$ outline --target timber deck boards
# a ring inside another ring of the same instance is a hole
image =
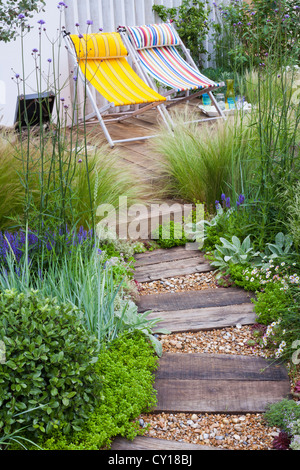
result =
[[[156,250],[150,253],[144,253],[136,256],[135,271],[135,280],[139,282],[146,282],[168,278],[196,273],[197,273],[214,271],[212,267],[199,250],[190,250],[183,247],[177,247],[169,250]]]
[[[233,287],[226,288],[222,287],[217,288],[208,288],[203,290],[156,294],[143,295],[139,297],[138,306],[138,311],[143,312],[151,310],[155,312],[168,311],[176,311],[205,308],[228,306],[250,303],[253,296],[241,289]]]
[[[192,444],[184,442],[172,441],[164,439],[151,438],[151,437],[138,436],[132,441],[119,437],[114,440],[112,445],[111,450],[169,450],[176,450],[180,451],[189,450],[223,450],[209,446],[200,445],[196,444]]]
[[[153,412],[238,413],[257,413],[264,412],[268,404],[276,402],[289,397],[290,393],[290,387],[288,375],[284,366],[272,363],[260,357],[210,354],[165,353],[160,360],[160,364],[156,374],[154,387],[157,391],[157,404]]]
[[[160,319],[159,323],[154,327],[153,331],[158,332],[162,327],[171,333],[190,332],[223,328],[234,326],[238,324],[243,325],[250,325],[255,323],[256,315],[253,310],[253,305],[249,303],[244,303],[242,304],[217,307],[213,307],[194,309],[167,311],[161,311],[148,314],[147,318],[150,320],[156,319]]]
[[[160,319],[159,323],[155,326],[154,330],[158,332],[160,328],[166,328],[170,333],[183,332],[192,332],[234,326],[238,324],[244,325],[255,324],[256,316],[251,298],[253,296],[238,288],[221,288],[210,288],[198,291],[190,291],[160,294],[152,294],[140,296],[138,303],[138,310],[140,313],[149,312],[147,319]]]

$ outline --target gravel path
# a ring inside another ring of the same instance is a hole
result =
[[[209,288],[219,288],[218,284],[214,274],[211,272],[207,273],[199,273],[159,280],[157,281],[146,282],[139,285],[139,294],[143,295],[161,293],[180,292],[194,290],[201,290]]]
[[[271,450],[274,437],[279,434],[280,429],[267,426],[264,422],[264,414],[253,414],[231,415],[223,414],[156,413],[140,415],[140,424],[143,428],[148,425],[149,429],[145,432],[145,436],[211,446],[233,450]],[[271,354],[257,344],[252,333],[253,326],[236,325],[235,327],[196,332],[190,332],[158,336],[162,344],[164,353],[172,352],[187,353],[211,353],[249,355],[267,357]],[[193,275],[181,276],[165,280],[139,284],[139,295],[172,292],[182,292],[186,290],[200,290],[208,288],[218,288],[218,284],[213,273],[198,273]],[[291,390],[293,385],[291,379]]]
[[[279,429],[268,427],[264,424],[262,414],[256,414],[235,415],[217,414],[196,414],[180,413],[172,414],[163,413],[154,415],[140,415],[140,422],[142,426],[151,425],[145,435],[152,437],[183,442],[205,445],[233,450],[268,450],[272,448],[272,442],[275,436],[279,435]]]

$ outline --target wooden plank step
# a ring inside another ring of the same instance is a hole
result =
[[[259,357],[247,355],[237,355],[217,354],[205,353],[207,354],[192,353],[188,354],[182,353],[165,353],[161,358],[156,374],[156,380],[164,379],[193,380],[215,380],[254,381],[278,381],[285,380],[288,376],[285,368],[280,365],[269,360]]]
[[[157,404],[153,412],[237,413],[260,413],[265,411],[268,404],[276,402],[289,397],[290,393],[290,385],[287,371],[283,365],[273,364],[260,357],[211,354],[203,354],[165,353],[160,360],[160,365],[157,371],[154,387],[157,391]]]
[[[156,312],[185,310],[234,305],[249,303],[253,294],[248,293],[242,289],[232,287],[226,288],[221,287],[217,288],[212,288],[196,291],[190,291],[160,294],[152,294],[140,296],[138,303],[137,302],[139,312],[151,311]]]
[[[154,438],[142,436],[138,436],[132,441],[128,440],[120,437],[116,438],[112,444],[111,450],[174,450],[182,451],[187,450],[223,450],[223,449],[202,445],[163,439]]]
[[[196,332],[202,330],[208,330],[229,327],[237,325],[237,324],[246,325],[254,324],[256,320],[256,315],[254,312],[253,304],[249,303],[242,303],[244,304],[216,307],[212,307],[195,309],[168,311],[162,311],[150,313],[147,318],[152,319],[160,318],[161,320],[158,325],[154,328],[154,332],[159,330],[161,327],[167,329],[170,333],[191,332]]]
[[[142,253],[135,255],[135,267],[138,268],[144,266],[150,266],[158,264],[164,262],[175,261],[187,259],[195,258],[199,259],[199,262],[206,262],[203,254],[197,250],[191,250],[184,245],[173,250],[167,249],[157,249],[152,252],[148,252]]]
[[[160,264],[142,266],[135,269],[134,277],[136,281],[141,282],[146,282],[163,279],[185,275],[196,273],[207,272],[213,271],[213,267],[207,262],[201,262],[201,258],[195,257],[191,257],[180,260],[158,263]]]

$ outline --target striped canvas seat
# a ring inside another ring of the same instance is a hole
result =
[[[189,64],[184,60],[178,51],[177,47],[181,44],[180,39],[173,28],[168,24],[160,24],[156,25],[148,25],[137,27],[126,27],[131,42],[137,52],[142,65],[147,72],[155,79],[167,86],[178,91],[194,90],[219,86],[216,83],[210,80]]]
[[[127,51],[119,33],[96,33],[98,34],[80,35],[69,35],[72,41],[76,52],[79,67],[86,79],[103,97],[116,106],[130,105],[165,101],[167,99],[153,90],[136,74],[127,61]]]

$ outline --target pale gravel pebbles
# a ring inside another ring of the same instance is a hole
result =
[[[275,427],[270,427],[265,425],[262,414],[251,414],[249,413],[241,415],[215,414],[167,413],[159,413],[161,414],[143,415],[140,416],[141,422],[150,426],[144,435],[152,437],[169,440],[173,440],[231,450],[271,450],[274,437],[278,435],[280,430]]]
[[[148,425],[149,429],[145,432],[145,436],[157,438],[211,446],[217,448],[232,450],[271,450],[273,439],[279,434],[280,429],[266,425],[263,414],[253,414],[229,415],[225,414],[157,413],[140,415],[140,423],[144,426]],[[259,345],[254,339],[251,325],[237,325],[230,327],[212,330],[164,335],[158,335],[163,347],[163,352],[200,353],[252,355],[266,357],[270,357],[271,353]],[[172,292],[181,292],[187,290],[200,290],[210,288],[219,288],[214,273],[199,273],[190,275],[139,284],[139,295]],[[291,390],[293,385],[291,379]]]
[[[246,355],[252,355],[266,357],[270,356],[269,352],[258,344],[256,342],[253,344],[252,326],[238,324],[234,327],[229,327],[218,329],[195,332],[188,332],[165,335],[157,335],[163,346],[163,352],[196,353],[194,352],[204,353]]]
[[[207,273],[198,273],[153,281],[139,284],[139,294],[142,295],[162,293],[167,293],[188,291],[193,290],[201,290],[209,288],[219,288],[214,272],[209,272]]]

